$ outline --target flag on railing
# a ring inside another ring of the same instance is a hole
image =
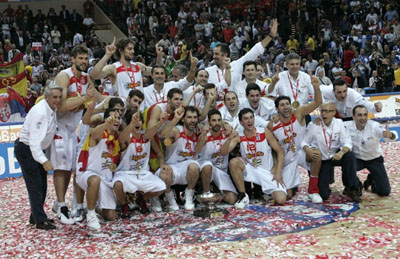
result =
[[[23,99],[13,88],[9,87],[8,90],[8,98],[10,109],[10,111],[11,115],[17,113],[19,113],[21,117],[25,117],[26,114],[25,109],[25,103]]]
[[[0,94],[7,93],[7,87],[10,86],[18,92],[22,96],[26,96],[26,91],[28,84],[26,77],[25,67],[23,61],[23,53],[19,53],[19,54],[15,56],[11,62],[4,64],[0,64]]]

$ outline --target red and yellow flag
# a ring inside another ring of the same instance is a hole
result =
[[[26,91],[28,84],[26,76],[25,67],[23,61],[23,53],[19,53],[19,54],[15,56],[11,62],[4,64],[0,64],[0,93],[7,93],[7,87],[10,86],[15,90],[22,96],[26,96]]]

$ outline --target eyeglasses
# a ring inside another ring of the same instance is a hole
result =
[[[337,110],[330,110],[320,109],[320,113],[327,113],[334,112]]]

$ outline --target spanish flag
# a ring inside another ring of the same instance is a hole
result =
[[[23,53],[19,53],[19,54],[15,56],[11,62],[4,64],[0,64],[0,93],[7,93],[7,87],[10,86],[15,90],[22,96],[26,96],[26,91],[28,84],[26,76],[25,67],[23,61]]]
[[[117,134],[113,135],[109,134],[106,129],[103,134],[103,139],[106,139],[106,144],[111,158],[112,164],[110,168],[112,172],[114,172],[120,160],[120,147]],[[85,140],[78,158],[78,171],[82,172],[86,171],[88,165],[89,157],[89,144],[91,136],[91,130]]]
[[[154,149],[151,149],[149,162],[150,168],[152,172],[156,172],[159,167],[160,167],[160,163],[158,159],[157,160],[157,156],[153,150]],[[145,110],[143,113],[143,117],[144,121],[143,125],[143,129],[146,130],[148,121],[149,121],[151,117],[152,111],[157,105],[158,104],[153,104],[153,105],[145,109]],[[155,140],[159,145],[161,150],[163,150],[161,142],[158,136],[158,134],[155,134],[154,138]]]

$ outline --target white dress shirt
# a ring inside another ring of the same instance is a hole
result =
[[[20,142],[30,146],[30,147],[34,160],[41,164],[42,164],[48,160],[43,151],[44,150],[50,147],[57,129],[56,112],[50,108],[46,100],[43,100],[38,103],[32,107],[25,119],[24,123],[20,132],[19,135]]]
[[[344,125],[348,131],[351,137],[353,147],[353,151],[356,157],[357,158],[366,161],[378,158],[378,157],[382,156],[382,151],[380,143],[380,139],[383,138],[383,132],[386,130],[383,125],[377,122],[369,119],[366,125],[363,130],[357,129],[355,121],[348,121],[344,122]]]
[[[246,98],[246,88],[248,84],[245,78],[235,84],[231,84],[232,88],[233,91],[237,94],[238,98]],[[266,83],[257,79],[255,83],[260,87],[262,96],[266,94],[268,95],[268,87],[270,85]]]
[[[313,87],[311,83],[311,79],[309,75],[301,71],[298,72],[298,77],[295,81],[289,74],[289,71],[284,71],[279,73],[279,80],[275,86],[276,96],[288,96],[291,100],[292,103],[297,100],[301,105],[306,105],[309,101],[309,97],[314,98],[314,91]],[[270,93],[273,94],[274,92]]]
[[[191,84],[191,82],[187,81],[186,77],[177,82],[173,81],[165,82],[163,87],[161,91],[159,92],[155,89],[154,84],[144,88],[144,107],[149,107],[155,103],[167,101],[167,95],[169,91],[170,90],[174,88],[178,88],[182,90],[183,91],[188,88]]]
[[[345,100],[341,101],[337,100],[333,91],[333,86],[320,85],[320,87],[324,102],[331,102],[335,103],[336,109],[339,113],[342,118],[352,117],[352,109],[357,105],[362,105],[366,107],[369,112],[373,113],[377,113],[373,102],[368,101],[359,93],[355,90],[351,88],[347,87],[347,96]]]
[[[271,115],[276,113],[275,105],[273,101],[270,99],[265,97],[261,97],[257,109],[252,108],[247,98],[243,98],[239,99],[239,111],[244,108],[248,108],[252,110],[253,111],[255,116],[257,116],[261,117],[264,121],[269,121]]]
[[[239,111],[237,112],[235,116],[232,116],[231,114],[226,107],[227,106],[224,106],[219,109],[223,120],[227,122],[232,128],[236,128],[234,127],[238,126],[237,130],[238,129],[242,128],[238,117]],[[255,118],[254,126],[257,127],[266,128],[268,125],[269,121],[267,121],[256,115],[255,114],[254,120]]]
[[[307,131],[306,135],[301,144],[301,148],[304,148],[306,146],[319,148],[322,156],[322,160],[327,160],[332,159],[334,155],[337,151],[343,147],[348,147],[351,151],[352,147],[352,143],[351,138],[348,132],[344,126],[343,121],[339,119],[333,118],[329,126],[325,126],[321,118],[320,125],[317,125],[313,123],[309,123],[307,127]],[[325,129],[325,134],[323,130],[323,129]],[[330,149],[328,148],[330,145]]]
[[[231,68],[231,86],[234,85],[242,79],[243,67],[243,63],[250,60],[255,60],[259,55],[263,54],[264,50],[265,50],[261,43],[262,42],[260,42],[255,45],[243,56],[239,59],[231,62],[230,64]],[[221,82],[224,78],[225,74],[225,69],[223,72],[217,65],[213,65],[213,66],[206,68],[206,70],[209,74],[209,78],[208,82],[216,85]],[[224,96],[219,96],[222,97]]]

